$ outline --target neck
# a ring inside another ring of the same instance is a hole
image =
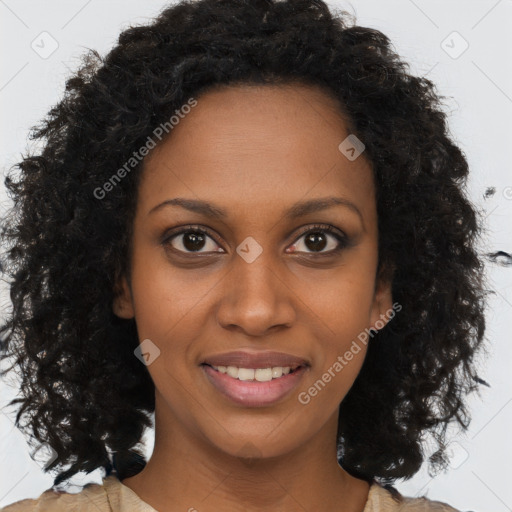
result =
[[[307,443],[291,452],[279,456],[262,458],[253,455],[250,442],[245,447],[244,458],[228,454],[214,446],[201,436],[191,432],[173,418],[166,409],[157,407],[155,411],[155,443],[152,456],[143,470],[135,476],[126,479],[121,482],[130,488],[144,501],[160,512],[169,512],[186,510],[206,512],[222,510],[228,512],[243,510],[250,512],[260,512],[264,510],[296,511],[311,510],[341,510],[345,512],[363,512],[368,495],[369,483],[352,476],[339,466],[336,457],[336,442],[337,414],[331,418],[322,431]]]

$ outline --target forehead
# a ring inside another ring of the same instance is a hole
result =
[[[159,202],[178,196],[209,198],[224,205],[237,203],[241,206],[258,208],[267,204],[286,203],[299,199],[330,195],[335,192],[350,196],[361,203],[361,208],[371,208],[374,200],[372,168],[363,155],[351,162],[339,149],[340,143],[346,139],[350,132],[340,107],[334,99],[315,86],[295,85],[263,85],[225,86],[196,97],[197,105],[184,115],[170,133],[146,158],[138,197],[146,211]]]

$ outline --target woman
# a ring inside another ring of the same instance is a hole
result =
[[[23,380],[18,419],[25,416],[37,442],[49,444],[55,455],[45,470],[62,469],[54,481],[54,489],[79,471],[106,470],[102,485],[90,484],[77,494],[49,491],[6,507],[7,512],[30,510],[224,510],[340,510],[353,512],[456,509],[442,502],[400,496],[391,483],[415,475],[424,460],[422,442],[428,433],[439,447],[429,460],[432,472],[446,468],[445,431],[451,421],[467,429],[466,395],[481,385],[473,360],[483,343],[485,298],[481,259],[475,247],[481,223],[462,189],[469,170],[463,153],[449,138],[445,118],[430,80],[411,76],[382,32],[348,24],[344,13],[334,16],[320,0],[271,1],[199,0],[171,6],[149,25],[127,29],[105,60],[91,52],[78,73],[67,82],[66,95],[33,134],[44,142],[44,150],[19,162],[20,174],[5,180],[16,206],[3,223],[3,235],[9,247],[4,265],[11,278],[12,314],[2,327],[4,356],[12,354]],[[136,447],[155,413],[155,447],[147,462]]]

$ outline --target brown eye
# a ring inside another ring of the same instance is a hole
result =
[[[329,225],[317,225],[303,230],[302,234],[292,246],[292,252],[298,252],[312,255],[316,254],[321,255],[331,255],[341,250],[349,245],[349,240],[342,232]],[[168,234],[161,244],[175,252],[185,254],[192,254],[223,253],[224,251],[215,241],[213,237],[209,232],[202,228],[190,226],[179,231]]]
[[[206,231],[202,229],[195,228],[193,229],[189,228],[168,236],[164,242],[164,244],[179,252],[188,253],[217,252],[224,252],[220,250],[218,245]]]
[[[347,246],[348,242],[346,236],[331,226],[328,225],[324,226],[315,226],[312,228],[308,228],[292,246],[294,252],[304,252],[310,254],[318,253],[321,254],[331,254],[337,252]],[[298,241],[303,239],[302,244]]]
[[[324,233],[320,232],[311,232],[305,236],[305,244],[307,248],[313,251],[322,251],[326,247],[327,243],[327,238]]]

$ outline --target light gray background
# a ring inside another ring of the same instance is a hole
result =
[[[472,171],[468,189],[473,202],[486,212],[489,232],[485,243],[489,250],[512,250],[512,143],[510,121],[512,114],[512,0],[386,0],[360,0],[351,2],[331,1],[329,5],[356,13],[358,25],[377,28],[390,37],[400,55],[408,61],[414,74],[426,75],[436,83],[440,94],[451,97],[445,103],[453,136],[468,158]],[[120,31],[130,24],[146,23],[167,4],[161,0],[142,1],[56,0],[0,0],[0,35],[3,51],[0,80],[1,128],[1,166],[2,172],[18,161],[27,144],[28,131],[61,97],[65,79],[79,65],[78,56],[87,48],[97,49],[103,56],[113,46]],[[429,498],[444,501],[461,510],[483,512],[505,512],[512,509],[512,441],[510,433],[512,422],[512,393],[511,376],[512,348],[509,325],[512,315],[512,267],[489,265],[489,276],[496,291],[487,314],[490,357],[480,363],[482,375],[493,386],[471,400],[473,419],[469,432],[464,436],[454,430],[452,443],[453,459],[449,471],[431,480],[424,467],[412,480],[396,483],[398,490],[408,496],[425,495]],[[38,495],[52,485],[53,477],[42,472],[41,465],[30,458],[26,441],[12,422],[12,414],[0,414],[0,506]],[[15,390],[0,382],[1,404],[15,396]],[[101,474],[97,472],[72,480],[78,485],[90,481],[101,482]],[[2,282],[1,311],[8,309],[9,300]],[[483,194],[488,185],[496,188],[495,195],[484,201]],[[148,457],[152,451],[153,431],[146,435]],[[1,190],[2,207],[8,205],[2,179]],[[52,50],[53,38],[59,46],[50,56],[39,54]]]

